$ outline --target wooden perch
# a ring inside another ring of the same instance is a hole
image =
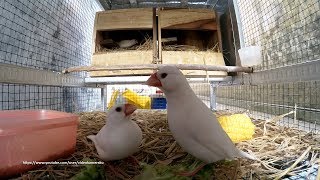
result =
[[[85,66],[73,67],[63,70],[62,73],[78,72],[83,71],[106,71],[127,70],[153,70],[158,69],[163,66],[172,65],[170,66],[175,66],[181,70],[196,70],[211,71],[215,71],[236,72],[241,72],[252,73],[253,69],[250,67],[230,66],[219,66],[209,65],[189,64],[142,64],[138,65],[136,64],[134,65],[116,65],[101,67],[100,65],[99,67],[95,66]]]

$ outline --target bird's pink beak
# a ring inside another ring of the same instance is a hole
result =
[[[146,85],[157,87],[162,87],[161,81],[160,81],[156,75],[157,75],[157,73],[153,73],[150,77],[146,82]]]
[[[125,104],[125,108],[124,112],[126,116],[130,115],[138,108],[134,105],[130,104]]]

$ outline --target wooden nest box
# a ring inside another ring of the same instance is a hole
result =
[[[174,9],[170,8],[166,9],[144,8],[137,8],[135,9],[130,9],[110,10],[96,13],[95,23],[94,28],[92,66],[101,66],[139,64],[196,64],[225,66],[224,58],[221,52],[219,29],[216,20],[214,11],[207,9]],[[106,76],[133,75],[150,75],[154,70],[119,70],[115,71],[96,71],[90,72],[91,77]],[[184,74],[190,77],[227,76],[226,72],[215,71],[189,70],[183,70]]]

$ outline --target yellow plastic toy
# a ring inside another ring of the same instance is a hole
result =
[[[114,106],[115,103],[119,94],[119,90],[115,90],[117,91],[113,91],[111,98],[108,104],[108,109],[109,109],[113,106]]]
[[[255,132],[255,126],[252,122],[250,118],[247,114],[234,114],[228,116],[226,115],[218,117],[218,120],[222,127],[234,143],[237,143],[245,140],[249,140],[252,139]]]
[[[143,109],[151,109],[151,98],[147,96],[141,96],[134,92],[128,89],[121,95],[129,102],[127,103],[130,103],[136,105],[138,108]]]

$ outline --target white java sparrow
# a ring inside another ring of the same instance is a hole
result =
[[[128,104],[123,104],[119,105],[115,105],[108,111],[107,116],[107,122],[98,133],[97,135],[92,135],[86,136],[93,141],[96,148],[99,156],[103,161],[107,161],[118,160],[126,158],[137,152],[142,140],[142,132],[140,128],[134,121],[130,120],[130,115],[137,109],[134,105]]]
[[[133,46],[139,42],[135,39],[130,39],[132,40],[123,40],[116,43],[118,44],[120,48],[128,48]]]
[[[173,66],[163,66],[155,73],[150,76],[146,83],[147,85],[157,87],[163,91],[167,100],[167,115],[169,128],[178,144],[187,152],[206,163],[210,163],[225,159],[231,159],[238,157],[248,158],[254,160],[254,157],[238,149],[237,148],[223,129],[213,113],[196,95],[191,88],[185,77],[177,67]]]

